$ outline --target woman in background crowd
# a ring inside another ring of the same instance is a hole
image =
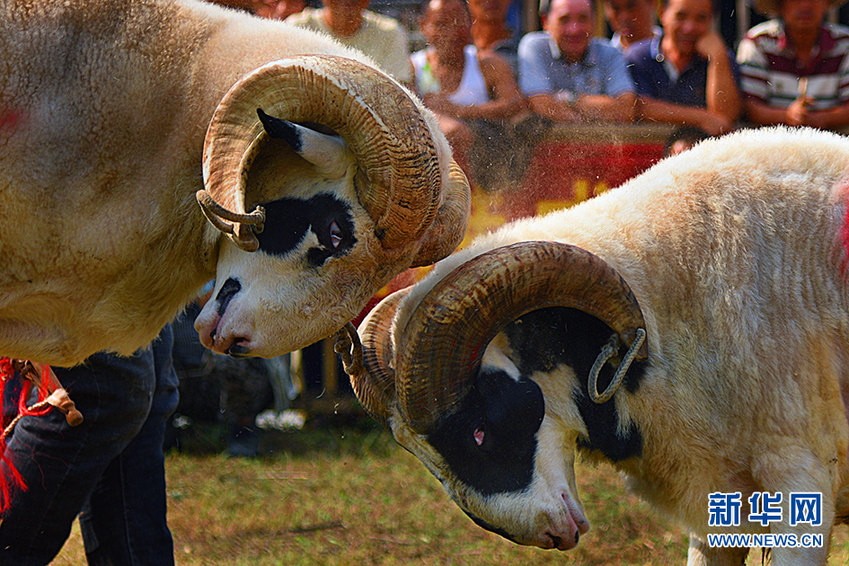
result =
[[[465,157],[468,172],[475,181],[487,189],[499,188],[510,175],[508,158],[512,151],[509,119],[524,107],[524,101],[508,63],[493,51],[479,51],[470,41],[470,18],[463,0],[430,0],[426,5],[421,21],[421,31],[428,43],[427,48],[412,55],[411,60],[415,73],[415,86],[425,105],[436,113],[440,125],[461,162]]]

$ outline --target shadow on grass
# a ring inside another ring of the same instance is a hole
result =
[[[383,434],[384,428],[363,411],[359,410],[336,415],[314,415],[308,418],[303,428],[289,431],[267,430],[258,429],[260,445],[260,459],[273,460],[281,455],[300,456],[319,454],[336,457],[343,456],[361,457],[367,455],[387,456],[394,445],[391,435]],[[166,440],[166,450],[186,455],[205,456],[222,453],[226,449],[229,430],[226,424],[200,421],[193,421],[181,428],[170,430],[171,438]]]

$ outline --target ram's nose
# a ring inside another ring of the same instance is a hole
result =
[[[566,536],[560,536],[550,533],[546,533],[547,542],[546,547],[561,550],[569,550],[577,546],[580,536],[579,532],[575,531],[572,535]]]
[[[217,291],[213,293],[213,297],[206,303],[196,319],[194,326],[199,335],[201,341],[204,346],[218,353],[229,354],[239,357],[247,354],[249,350],[245,345],[247,339],[243,336],[228,332],[224,329],[228,308],[233,298],[241,291],[242,287],[239,281],[233,278],[228,278]]]
[[[581,536],[589,531],[589,524],[584,517],[576,517],[570,513],[551,521],[550,529],[544,532],[540,538],[541,544],[538,545],[548,549],[569,550],[577,546],[580,540]]]
[[[540,536],[538,545],[548,549],[569,550],[578,545],[580,537],[590,531],[590,525],[583,512],[581,507],[571,495],[569,490],[561,490],[559,510],[555,513],[547,514],[547,527]]]

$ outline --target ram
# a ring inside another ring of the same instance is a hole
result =
[[[813,130],[763,129],[732,134],[660,163],[623,186],[573,208],[507,225],[437,264],[428,279],[384,299],[361,324],[362,344],[353,336],[338,345],[363,405],[440,480],[454,501],[480,525],[518,543],[563,550],[573,548],[590,526],[575,486],[575,455],[614,464],[643,499],[681,523],[691,534],[689,565],[742,564],[748,547],[711,547],[706,536],[715,533],[795,535],[799,543],[825,541],[820,548],[775,547],[771,559],[775,565],[824,564],[832,527],[849,517],[849,430],[846,401],[849,397],[849,139]],[[727,493],[729,521],[721,514]],[[803,514],[790,501],[809,504]]]
[[[450,253],[462,237],[468,214],[468,186],[432,116],[414,97],[360,54],[320,35],[194,0],[87,0],[36,2],[9,0],[0,7],[0,339],[0,355],[69,366],[102,349],[127,354],[150,342],[207,281],[216,278],[215,292],[196,322],[204,344],[223,354],[271,357],[330,335],[357,314],[371,296],[395,274],[412,265],[428,264]]]

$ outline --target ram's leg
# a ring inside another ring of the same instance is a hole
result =
[[[829,542],[827,533],[823,539],[823,545],[819,547],[800,548],[786,547],[773,548],[771,552],[772,559],[770,563],[774,566],[822,566],[827,564],[827,559]]]
[[[819,566],[826,565],[831,532],[835,517],[835,493],[834,478],[838,475],[837,458],[832,458],[830,462],[819,458],[807,447],[784,444],[762,454],[753,461],[753,477],[762,492],[782,494],[781,509],[781,520],[770,522],[768,530],[782,542],[771,550],[771,562],[773,566]],[[796,524],[791,526],[791,498],[810,493],[821,494],[821,505],[819,509],[810,506],[805,514],[796,517]],[[762,503],[752,512],[764,512]],[[822,542],[821,546],[812,546],[819,542],[817,535]]]
[[[744,566],[749,550],[748,548],[730,547],[710,547],[705,540],[695,535],[691,535],[688,556],[687,566]]]
[[[805,547],[787,546],[776,547],[772,549],[772,566],[823,566],[827,563],[828,555],[828,547],[831,536],[831,526],[834,519],[833,502],[824,492],[823,497],[823,525],[818,527],[807,525],[792,527],[785,523],[777,526],[773,525],[771,531],[777,535],[795,535],[795,541],[788,544],[819,544],[819,539],[815,538],[819,534],[823,546],[809,546]],[[827,513],[825,508],[826,504],[830,507]]]
[[[785,487],[783,492],[780,487],[774,490],[783,493],[784,502],[782,506],[783,512],[783,520],[770,525],[770,532],[777,536],[786,535],[784,546],[774,547],[771,551],[771,566],[824,566],[827,562],[830,541],[830,537],[835,515],[834,498],[830,490],[830,484],[822,485],[815,485],[812,481],[807,486],[798,480],[783,484],[792,488]],[[821,524],[817,526],[806,523],[798,524],[794,526],[790,526],[790,496],[792,492],[822,493]],[[811,476],[817,475],[812,472]]]

